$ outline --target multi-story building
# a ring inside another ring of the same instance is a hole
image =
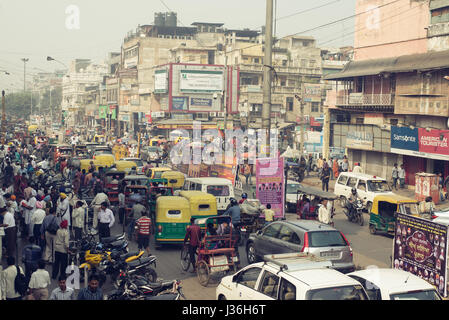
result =
[[[366,173],[391,178],[391,170],[394,163],[403,164],[406,171],[406,183],[414,186],[416,172],[442,173],[445,177],[449,174],[448,117],[449,82],[447,76],[449,69],[449,47],[443,47],[446,35],[428,31],[422,40],[422,29],[444,28],[445,21],[431,19],[432,24],[428,27],[429,17],[436,17],[435,10],[444,16],[445,8],[449,8],[449,1],[400,1],[403,7],[417,14],[400,20],[381,18],[390,16],[393,5],[380,5],[379,1],[359,0],[359,4],[376,6],[380,16],[374,29],[370,29],[374,36],[367,32],[356,32],[356,39],[375,37],[379,41],[366,42],[361,50],[355,49],[355,60],[347,64],[341,72],[326,77],[326,79],[338,81],[337,90],[336,108],[331,110],[330,145],[336,147],[346,147],[350,162],[360,162]],[[436,49],[436,43],[439,43],[438,51],[433,50],[427,51],[427,47]],[[372,55],[376,59],[365,59]],[[385,43],[379,43],[383,38]],[[368,25],[373,22],[369,19]]]

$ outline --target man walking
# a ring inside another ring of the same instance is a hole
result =
[[[75,300],[75,296],[74,289],[70,288],[66,286],[66,279],[67,279],[65,275],[60,275],[58,279],[58,288],[54,289],[51,294],[49,300],[58,300],[62,301],[71,300]]]
[[[3,224],[1,225],[0,226],[4,228],[6,244],[6,256],[9,257],[13,257],[15,254],[17,238],[17,234],[15,220],[13,214],[6,209],[6,207],[2,207],[4,208],[0,208],[0,213],[3,217]]]
[[[54,241],[54,245],[55,257],[52,274],[52,278],[53,280],[57,279],[58,275],[60,274],[64,275],[65,274],[68,263],[69,236],[69,233],[67,229],[68,225],[67,220],[63,220],[60,224],[60,227],[57,232]]]
[[[48,287],[51,283],[50,277],[48,271],[45,270],[45,261],[39,260],[38,264],[38,268],[32,275],[29,283],[30,295],[30,300],[47,300],[49,295],[48,291]]]
[[[392,173],[393,187],[396,191],[397,189],[397,184],[399,177],[398,175],[399,171],[397,167],[397,163],[394,163],[394,168],[393,166]]]
[[[189,251],[190,261],[193,267],[192,273],[196,273],[196,260],[195,255],[198,247],[200,243],[201,235],[201,230],[199,226],[194,223],[196,219],[192,217],[190,220],[190,226],[188,226],[184,240],[184,247],[187,241],[189,241],[189,248],[188,246]]]
[[[114,224],[115,220],[113,212],[108,207],[108,203],[104,201],[101,205],[101,209],[99,213],[98,214],[98,221],[99,235],[100,239],[106,237],[110,237],[110,229]]]
[[[46,246],[43,259],[47,262],[52,263],[54,262],[54,240],[56,236],[57,230],[59,229],[60,219],[55,216],[56,208],[52,206],[49,210],[49,214],[44,218],[41,228],[41,239],[45,239],[46,243]]]
[[[15,286],[15,281],[18,271],[24,275],[22,268],[15,265],[15,259],[12,255],[7,257],[7,263],[8,267],[1,272],[0,277],[0,289],[2,292],[1,296],[6,298],[6,300],[22,300],[22,295],[16,291]]]
[[[142,212],[142,217],[137,220],[136,222],[137,236],[138,247],[139,251],[144,249],[147,253],[149,257],[150,255],[150,249],[149,245],[150,241],[150,234],[151,220],[148,216],[148,214],[146,211]]]
[[[109,201],[108,196],[104,193],[102,189],[99,188],[95,197],[92,201],[91,204],[91,208],[92,206],[94,210],[93,223],[93,228],[97,229],[98,223],[98,215],[101,208],[101,206],[105,201],[109,206]]]
[[[400,169],[398,171],[398,176],[400,184],[400,188],[403,189],[405,185],[405,171],[404,166],[405,165],[401,164]]]
[[[329,190],[329,186],[330,172],[330,168],[329,168],[327,163],[326,162],[323,164],[322,175],[321,173],[322,186],[322,190],[328,192]]]
[[[82,233],[84,228],[85,218],[84,220],[85,212],[86,207],[87,209],[87,205],[84,200],[84,202],[80,200],[79,199],[76,203],[76,207],[72,214],[72,219],[75,236],[75,240],[80,240],[82,237]]]

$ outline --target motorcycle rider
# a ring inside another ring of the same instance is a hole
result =
[[[240,217],[241,213],[240,208],[238,203],[235,199],[231,199],[231,207],[225,211],[224,216],[231,216],[233,226],[236,228],[240,225]]]
[[[347,206],[349,211],[350,219],[353,219],[355,211],[355,205],[357,201],[358,200],[362,201],[362,200],[359,196],[355,187],[354,186],[351,190],[351,195],[348,200]]]

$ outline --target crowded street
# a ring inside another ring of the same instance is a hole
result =
[[[19,0],[1,4],[3,30],[10,30],[0,53],[0,301],[101,301],[120,307],[120,301],[162,305],[168,319],[215,318],[274,318],[284,311],[284,301],[309,300],[331,301],[392,300],[448,300],[449,211],[449,0],[385,0],[249,1],[162,0],[146,2],[131,0],[119,7],[104,1],[77,0],[70,5],[42,0],[34,2]]]

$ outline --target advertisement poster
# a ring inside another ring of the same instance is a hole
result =
[[[348,132],[346,138],[346,146],[349,148],[353,148],[365,150],[373,150],[374,138],[372,133],[366,132],[360,132],[354,131],[356,132]]]
[[[188,108],[188,101],[187,97],[172,97],[172,110],[187,110]]]
[[[168,86],[167,71],[165,70],[157,70],[159,71],[155,71],[155,88],[154,92],[157,93],[167,93],[168,91]]]
[[[285,210],[284,195],[285,190],[284,181],[284,158],[273,158],[271,159],[257,159],[256,166],[256,196],[260,201],[262,205],[271,204],[272,210],[275,211],[275,217],[284,218],[284,208]]]
[[[442,296],[447,297],[447,270],[446,266],[447,260],[447,239],[448,227],[444,225],[436,223],[423,219],[398,213],[395,225],[395,234],[393,252],[393,268],[404,270],[416,275],[434,285]]]
[[[223,91],[224,83],[224,75],[223,71],[216,71],[194,70],[181,70],[180,75],[180,92],[216,92]]]
[[[422,152],[436,154],[445,155],[449,155],[449,147],[448,145],[449,131],[437,130],[432,129],[428,131],[423,128],[419,128],[419,151]]]

